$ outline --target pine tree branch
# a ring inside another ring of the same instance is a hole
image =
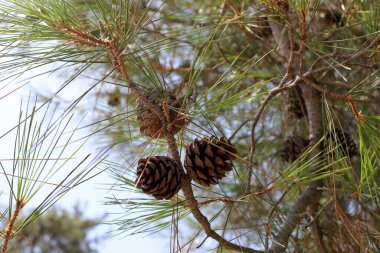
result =
[[[276,237],[270,249],[270,252],[284,252],[287,247],[289,238],[295,228],[300,222],[303,217],[303,215],[308,206],[318,202],[321,194],[320,190],[309,186],[298,198],[295,204],[293,205],[286,218],[286,222]]]
[[[71,40],[78,46],[91,47],[103,47],[107,49],[111,58],[111,62],[115,69],[121,76],[124,81],[126,81],[131,91],[146,107],[151,109],[157,116],[161,121],[164,127],[164,135],[167,130],[167,121],[165,120],[165,116],[161,109],[154,105],[149,101],[135,84],[130,77],[127,70],[124,57],[122,51],[117,44],[116,39],[112,38],[97,38],[93,35],[81,30],[81,29],[68,25],[65,22],[61,21],[61,24],[48,24],[52,27],[58,31],[62,32]]]
[[[186,199],[187,205],[195,218],[203,228],[208,237],[212,238],[221,244],[224,248],[246,253],[263,253],[263,252],[235,244],[227,240],[221,236],[212,229],[209,221],[206,216],[205,217],[199,209],[200,205],[196,199],[191,185],[191,178],[185,173],[180,157],[178,150],[178,146],[175,140],[174,134],[171,132],[166,135],[166,139],[169,147],[170,152],[174,160],[180,165],[183,175],[181,186],[182,191]]]
[[[307,72],[302,75],[303,78],[306,78],[318,73],[323,72],[328,72],[334,70],[334,69],[344,67],[345,64],[349,64],[352,61],[360,57],[369,52],[371,52],[372,49],[380,44],[380,34],[374,38],[372,42],[370,42],[368,46],[364,48],[359,50],[352,54],[345,57],[345,61],[344,59],[341,63],[322,67],[316,69],[310,68]],[[372,54],[369,58],[373,57]],[[374,54],[375,52],[371,53]],[[326,74],[322,75],[325,76],[325,75]]]
[[[284,84],[284,86],[280,87],[276,87],[271,90],[260,106],[254,118],[244,121],[231,135],[228,139],[228,140],[232,140],[241,129],[248,123],[252,121],[253,121],[253,124],[251,130],[251,134],[252,132],[252,128],[255,128],[257,124],[260,119],[263,112],[270,101],[278,94],[283,91],[291,88],[295,86],[300,79],[301,78],[297,77],[293,81],[288,84]]]
[[[358,110],[356,105],[356,101],[351,97],[353,96],[349,95],[350,94],[344,95],[328,91],[329,90],[324,89],[317,84],[310,80],[302,77],[301,79],[304,83],[304,84],[308,85],[313,88],[319,91],[319,92],[331,97],[337,99],[344,101],[349,105],[353,114],[357,121],[362,121],[364,120],[363,116]]]
[[[288,89],[289,89],[295,86],[299,80],[299,77],[297,76],[294,81],[287,85],[283,86],[280,83],[280,86],[273,89],[270,92],[261,105],[257,112],[255,118],[254,116],[253,122],[251,128],[251,146],[249,156],[249,164],[250,170],[248,174],[247,182],[246,187],[245,194],[249,194],[250,192],[250,184],[252,177],[252,173],[253,171],[251,167],[252,167],[253,161],[253,154],[255,150],[256,146],[255,145],[255,130],[263,112],[270,101],[278,94],[282,91]],[[283,79],[283,80],[287,79],[288,75],[285,75]],[[242,125],[236,130],[240,130],[243,125],[242,123]],[[229,138],[232,138],[237,131],[235,131],[233,135]],[[249,121],[244,122],[248,124]]]
[[[287,44],[290,46],[282,48],[282,50],[287,50],[289,57],[287,63],[287,68],[286,72],[281,81],[279,85],[270,92],[259,109],[253,121],[251,129],[251,146],[249,156],[249,165],[250,169],[248,173],[245,194],[249,194],[250,190],[251,183],[253,171],[251,167],[253,163],[253,154],[255,150],[255,135],[254,135],[257,124],[266,106],[272,98],[273,98],[284,89],[288,89],[294,87],[300,79],[298,74],[294,81],[287,85],[285,84],[292,75],[294,62],[297,56],[301,54],[301,52],[295,52],[294,48],[295,48],[293,32],[289,29],[288,34],[289,36]],[[282,42],[286,42],[283,37],[277,36],[277,39]],[[275,26],[272,28],[275,29]]]
[[[3,237],[3,241],[1,249],[1,253],[6,253],[7,251],[9,241],[13,236],[13,228],[16,221],[19,215],[22,208],[24,207],[25,203],[22,199],[21,200],[17,200],[15,209],[5,229],[4,235]]]
[[[321,194],[320,188],[323,184],[322,180],[318,180],[310,183],[306,189],[302,193],[292,207],[287,216],[285,224],[283,225],[271,246],[270,251],[276,252],[283,252],[287,249],[288,241],[294,229],[300,222],[306,210],[309,206],[314,205],[319,202]],[[309,131],[310,146],[316,146],[315,147],[310,154],[310,157],[316,157],[320,153],[321,147],[319,145],[315,145],[323,133],[322,125],[321,96],[319,91],[309,86],[301,86],[303,95],[305,102],[308,115]],[[290,44],[292,39],[289,39],[282,36],[284,27],[277,23],[269,22],[275,39],[279,46],[280,54],[287,58],[294,54],[290,50],[291,46]],[[287,72],[294,73],[300,73],[300,65],[302,54],[298,54],[293,58],[292,65],[288,65]],[[311,168],[311,172],[316,170],[319,168]]]
[[[203,228],[208,237],[212,238],[218,242],[227,249],[233,250],[244,253],[264,253],[264,251],[256,250],[249,248],[241,246],[242,245],[235,244],[227,240],[214,231],[211,227],[211,225],[207,218],[203,215],[199,208],[199,205],[194,195],[191,185],[191,180],[186,174],[182,181],[182,190],[186,198],[187,204],[190,210],[195,218]]]
[[[318,204],[316,203],[312,205],[310,205],[309,211],[310,209],[310,214],[313,220],[313,221],[311,224],[311,228],[313,235],[314,244],[316,247],[319,253],[326,253],[327,251],[325,246],[323,242],[323,235],[316,218],[317,218],[318,208]]]
[[[163,126],[163,131],[169,147],[170,152],[174,160],[181,165],[181,170],[184,172],[173,131],[168,130],[168,120],[163,111],[159,108],[151,104],[147,99],[135,85],[132,81],[127,72],[124,59],[121,52],[114,39],[100,39],[96,38],[90,34],[80,31],[73,27],[68,27],[63,24],[62,26],[54,26],[56,29],[68,32],[68,35],[73,37],[73,41],[78,44],[84,46],[96,47],[101,46],[106,47],[109,51],[112,61],[112,63],[116,70],[120,73],[122,77],[129,85],[133,94],[156,113],[162,122]],[[235,244],[225,239],[213,230],[207,218],[200,211],[198,202],[195,198],[191,185],[191,179],[183,172],[182,186],[182,190],[186,198],[188,207],[195,217],[205,230],[206,234],[217,241],[225,247],[225,248],[246,253],[260,253],[263,251],[258,251]]]
[[[102,46],[108,49],[112,59],[112,63],[117,71],[121,74],[122,78],[128,83],[134,95],[155,112],[162,122],[163,126],[163,132],[167,141],[170,153],[175,161],[182,166],[181,168],[183,175],[181,186],[189,208],[198,222],[202,225],[207,235],[217,241],[226,248],[229,249],[245,253],[261,253],[262,251],[253,250],[253,249],[241,246],[228,241],[214,231],[211,226],[207,218],[202,213],[199,208],[199,204],[195,198],[191,185],[191,179],[186,175],[181,162],[177,144],[173,132],[168,129],[168,120],[163,111],[150,103],[135,85],[130,78],[127,72],[124,59],[119,48],[117,46],[115,40],[101,40],[96,38],[89,34],[78,31],[72,27],[67,28],[63,27],[65,31],[69,31],[71,35],[79,36],[72,39],[77,43],[83,43],[82,46],[89,46],[93,47]]]

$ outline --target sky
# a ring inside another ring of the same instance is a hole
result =
[[[64,82],[65,78],[61,75],[44,75],[28,80],[26,85],[17,90],[24,82],[19,80],[0,83],[0,120],[0,137],[13,127],[17,125],[20,105],[22,100],[24,104],[30,94],[33,98],[36,91],[48,93],[54,91]],[[83,207],[85,217],[92,218],[102,217],[108,213],[121,212],[120,208],[115,211],[115,206],[104,206],[105,197],[110,195],[106,185],[104,184],[113,183],[106,173],[91,180],[68,192],[56,205],[70,210],[76,203]],[[154,236],[141,235],[125,237],[125,235],[111,236],[104,242],[98,243],[98,252],[103,253],[133,252],[144,253],[152,252],[159,253],[169,252],[169,237],[163,238],[162,234]],[[4,161],[13,157],[13,146],[15,135],[15,131],[0,139],[0,159],[9,172],[10,161]],[[83,85],[83,80],[79,80],[70,84],[69,88],[59,94],[60,98],[69,100],[76,97],[89,86]],[[4,175],[0,174],[0,206],[6,206],[8,197],[6,195],[7,189]],[[106,224],[102,224],[95,230],[94,235],[100,235],[109,234],[111,230],[117,228]],[[91,148],[92,145],[87,145],[82,151],[82,153],[77,155],[78,159],[88,153],[94,152]],[[43,68],[27,73],[31,76],[43,72]],[[40,197],[36,196],[35,203],[38,203]],[[25,214],[29,211],[24,209]]]

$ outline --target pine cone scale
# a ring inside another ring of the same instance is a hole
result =
[[[209,144],[208,146],[207,144],[205,151],[205,153],[208,157],[213,158],[214,156],[212,149]]]
[[[218,166],[217,166],[215,170],[218,176],[218,179],[220,177],[221,178],[225,177],[225,173],[224,169]]]
[[[195,166],[200,167],[204,167],[204,165],[202,161],[197,154],[195,157],[194,163],[195,161]]]
[[[219,180],[226,176],[226,171],[232,170],[232,163],[227,162],[235,158],[236,151],[235,147],[231,145],[231,143],[223,138],[218,139],[218,138],[212,136],[212,137],[200,140],[195,139],[195,141],[188,146],[186,150],[185,167],[191,179],[203,186],[207,186],[217,184]]]
[[[208,171],[212,171],[214,169],[214,165],[213,164],[207,156],[205,156],[204,159],[204,163],[206,168],[210,168],[211,170]]]
[[[138,165],[137,172],[136,187],[141,189],[145,193],[153,195],[157,199],[169,199],[173,197],[179,190],[181,185],[182,176],[182,172],[179,166],[176,161],[168,157],[162,156],[151,156],[146,159],[140,159]]]
[[[185,115],[185,110],[181,103],[182,99],[177,99],[175,95],[172,92],[158,89],[148,89],[145,93],[146,99],[153,105],[147,105],[139,99],[137,99],[137,122],[140,127],[140,132],[143,134],[152,138],[163,138],[163,126],[161,120],[158,116],[154,111],[153,108],[160,110],[164,115],[164,111],[163,109],[165,105],[169,105],[169,124],[174,125],[173,132],[176,133],[180,131],[182,127],[186,125],[187,121]]]
[[[207,180],[207,176],[202,172],[204,171],[198,170],[194,173],[196,174],[198,178],[205,180]]]
[[[194,151],[194,152],[197,156],[201,156],[201,155],[198,145],[192,145],[192,147]]]
[[[186,154],[185,163],[188,164],[189,167],[193,167],[193,164],[189,156],[187,155]]]
[[[231,171],[233,167],[233,165],[231,163],[227,162],[226,161],[224,168],[224,170],[229,171]]]
[[[218,156],[215,158],[215,163],[221,167],[224,167],[225,164],[223,160]]]
[[[214,178],[217,177],[218,177],[218,176],[214,169],[209,169],[208,172],[209,175]]]

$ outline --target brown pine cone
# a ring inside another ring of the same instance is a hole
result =
[[[308,140],[300,136],[295,135],[297,136],[293,136],[287,137],[282,146],[280,149],[280,155],[283,160],[290,163],[294,162],[299,156],[307,147],[309,142]]]
[[[180,167],[176,161],[171,158],[164,156],[149,156],[149,157],[142,159],[138,161],[136,185],[136,187],[141,189],[145,193],[153,195],[157,199],[169,199],[173,197],[179,190],[181,186],[182,174]]]
[[[184,165],[190,177],[197,183],[204,186],[209,186],[213,184],[217,184],[218,180],[226,176],[225,173],[232,170],[233,164],[229,161],[235,159],[236,149],[230,142],[225,140],[223,137],[219,139],[213,136],[210,138],[206,138],[199,141],[197,139],[186,148],[186,156]]]
[[[163,108],[166,106],[169,112],[169,125],[173,125],[173,132],[176,133],[181,130],[182,127],[186,125],[187,121],[185,117],[185,110],[183,106],[181,106],[183,100],[182,98],[178,99],[176,97],[173,93],[164,90],[156,89],[148,89],[146,93],[146,97],[148,101],[165,115],[166,115]],[[139,124],[141,133],[152,138],[164,138],[163,128],[161,120],[152,109],[148,107],[139,99],[137,99],[137,123]]]

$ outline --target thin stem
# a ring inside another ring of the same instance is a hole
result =
[[[199,204],[195,197],[191,184],[191,179],[185,172],[181,162],[179,153],[178,149],[173,132],[167,132],[166,137],[170,152],[174,160],[180,165],[180,169],[184,172],[181,184],[182,190],[187,202],[187,205],[195,218],[203,228],[208,237],[210,237],[217,241],[227,249],[235,250],[236,251],[246,253],[262,253],[262,251],[258,251],[253,249],[241,246],[228,241],[214,231],[211,227],[211,225],[206,216],[203,215],[199,208]]]
[[[294,87],[296,83],[300,80],[299,77],[295,77],[297,78],[292,82],[286,85],[285,86],[281,85],[272,89],[269,93],[260,107],[254,118],[244,121],[231,135],[228,139],[228,140],[232,140],[236,135],[247,123],[251,122],[251,121],[256,122],[256,124],[253,125],[257,125],[257,121],[258,122],[265,108],[270,101],[279,93],[284,90],[290,89],[290,88]],[[284,78],[285,80],[285,75]]]
[[[311,69],[301,76],[304,78],[311,76],[314,74],[321,72],[328,71],[330,71],[338,67],[343,67],[343,66],[351,61],[356,59],[360,57],[366,53],[372,48],[379,44],[380,42],[380,35],[378,35],[368,46],[363,49],[359,50],[348,57],[343,61],[341,63],[327,66],[321,67],[317,69]]]
[[[289,190],[290,189],[287,189],[276,202],[273,207],[271,211],[268,216],[267,221],[268,221],[267,224],[272,220],[273,216],[278,209],[278,206],[282,201],[287,194],[288,194]],[[266,252],[268,252],[269,244],[269,233],[266,233],[265,242],[265,248]]]
[[[62,32],[70,38],[73,42],[79,46],[96,47],[105,47],[109,52],[111,59],[111,61],[116,71],[119,72],[123,80],[127,82],[131,91],[144,105],[152,110],[158,117],[161,121],[164,126],[164,131],[167,127],[165,126],[166,122],[165,117],[161,109],[149,102],[148,100],[132,81],[128,73],[126,68],[125,61],[122,51],[118,46],[114,38],[110,39],[109,38],[101,39],[97,38],[94,36],[75,27],[70,26],[62,22],[60,25],[50,24],[53,28]]]
[[[363,120],[363,116],[361,114],[358,110],[356,105],[356,101],[353,99],[351,95],[343,95],[333,92],[327,91],[329,90],[324,89],[315,83],[305,78],[302,78],[301,76],[301,80],[306,84],[310,86],[319,91],[325,95],[344,101],[350,106],[351,110],[357,121],[361,121]]]
[[[267,105],[277,94],[286,89],[292,88],[300,80],[298,76],[297,76],[293,82],[288,85],[284,86],[280,86],[273,89],[268,95],[264,101],[261,105],[253,121],[251,129],[251,147],[249,157],[249,165],[251,166],[253,163],[253,154],[255,150],[256,146],[255,145],[255,135],[254,135],[256,127],[263,112]],[[250,184],[252,177],[252,172],[253,172],[252,168],[249,169],[246,187],[245,192],[247,194],[249,194],[250,190]],[[284,80],[286,77],[285,75]]]
[[[277,243],[273,243],[270,251],[275,252],[284,252],[287,247],[289,238],[296,226],[298,225],[302,218],[304,213],[308,206],[318,202],[320,198],[321,192],[317,189],[310,187],[308,187],[299,197],[287,216],[286,222],[279,232],[279,233],[275,238]]]
[[[275,36],[277,41],[287,41],[290,45],[289,59],[287,63],[287,70],[278,87],[274,88],[268,95],[259,109],[253,121],[251,129],[251,146],[249,156],[249,162],[250,168],[253,161],[253,154],[255,150],[255,135],[254,133],[259,120],[264,110],[269,102],[273,98],[284,89],[288,89],[296,85],[300,78],[297,76],[294,81],[290,84],[286,85],[287,80],[291,77],[292,72],[294,63],[297,53],[294,49],[295,46],[293,33],[290,25],[288,25],[288,32],[289,40],[285,40],[274,31],[273,32]],[[245,194],[249,194],[253,171],[253,169],[249,168],[246,185]],[[271,24],[272,29],[278,28],[278,26]],[[240,130],[242,126],[237,129]],[[247,120],[244,124],[248,122]],[[232,135],[236,134],[236,132]],[[279,32],[278,30],[275,31]]]
[[[205,201],[202,202],[198,202],[198,204],[200,207],[206,205],[217,202],[221,202],[225,204],[226,205],[231,205],[237,202],[245,202],[245,201],[237,199],[237,200],[229,198],[223,197],[221,198],[217,198],[209,199]]]
[[[316,205],[319,201],[322,193],[320,189],[323,184],[323,180],[318,180],[308,184],[308,186],[297,199],[295,203],[291,208],[286,218],[285,222],[280,229],[269,251],[276,252],[284,252],[287,248],[289,239],[292,233],[301,220],[307,208],[310,206]],[[308,115],[309,137],[311,146],[317,143],[317,142],[323,134],[322,124],[321,95],[319,91],[309,86],[302,85],[301,87]],[[279,25],[271,22],[271,28],[282,55],[286,57],[291,55],[292,51],[289,51],[289,44],[291,43],[288,39],[281,38],[280,33],[283,28]],[[299,54],[294,60],[291,66],[288,65],[288,71],[291,73],[300,73],[300,69],[296,70],[302,65],[299,64],[302,59],[302,54]],[[310,154],[310,157],[314,157],[318,156],[321,150],[320,144],[316,146]],[[311,167],[311,171],[318,169],[315,165]],[[305,77],[305,73],[298,78],[301,78]]]
[[[325,246],[323,242],[323,235],[317,220],[316,216],[318,212],[318,203],[313,203],[313,205],[310,205],[309,210],[309,212],[313,220],[312,225],[311,223],[311,228],[313,235],[314,244],[316,247],[319,253],[326,253],[327,251]]]
[[[227,249],[234,250],[239,252],[248,253],[261,253],[264,251],[256,250],[238,245],[228,241],[218,234],[212,229],[210,224],[208,220],[202,213],[199,208],[198,202],[195,198],[191,185],[191,180],[186,174],[182,181],[182,190],[186,198],[187,204],[190,210],[195,218],[200,224],[203,228],[206,234],[218,242],[222,245]]]
[[[13,237],[13,228],[16,220],[19,215],[21,210],[25,204],[26,203],[22,200],[18,200],[16,204],[16,207],[9,221],[5,230],[3,238],[3,242],[1,250],[1,253],[6,253],[8,245],[9,240]]]

